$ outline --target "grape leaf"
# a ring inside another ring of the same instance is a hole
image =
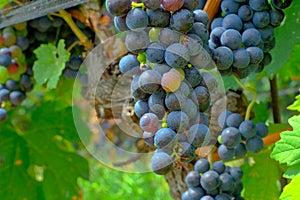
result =
[[[231,76],[226,76],[222,77],[224,86],[225,87],[225,91],[229,90],[227,89],[231,89],[235,90],[239,88],[239,86],[235,80],[234,79],[233,75],[229,75]]]
[[[264,72],[272,79],[279,69],[280,70],[284,63],[288,61],[293,50],[295,44],[300,43],[300,11],[299,13],[300,8],[300,4],[297,2],[293,2],[291,6],[285,10],[285,13],[286,17],[283,25],[275,29],[276,46],[275,47],[271,52],[273,58],[271,63],[269,66],[265,67]],[[284,48],[284,52],[283,54],[283,50]]]
[[[299,66],[300,60],[299,54],[300,50],[300,45],[299,44],[295,45],[291,55],[288,61],[289,62],[284,63],[283,67],[282,68],[278,73],[279,78],[286,81],[290,81],[290,79],[295,80],[299,80],[300,76],[300,64]]]
[[[281,163],[285,163],[289,166],[299,163],[300,163],[300,115],[292,117],[288,120],[289,124],[293,127],[293,131],[286,131],[281,133],[280,135],[281,139],[277,142],[276,141],[275,146],[270,157],[280,162]]]
[[[0,129],[1,134],[0,135],[0,193],[1,199],[10,200],[37,199],[36,189],[37,185],[37,182],[29,176],[30,175],[26,172],[29,165],[29,157],[28,153],[29,149],[26,145],[26,141],[20,136],[6,127],[5,124],[1,124]]]
[[[280,199],[297,200],[299,199],[300,195],[299,184],[300,186],[300,175],[297,176],[293,179],[292,180],[289,184],[285,186],[282,193],[280,197]]]
[[[283,177],[288,178],[293,178],[297,176],[300,172],[300,164],[296,164],[294,165],[293,165],[287,168],[286,172],[283,174]]]
[[[288,109],[291,110],[295,110],[300,112],[300,95],[298,95],[297,97],[296,95],[296,100],[292,105],[288,106]]]
[[[11,0],[1,0],[0,5],[0,9],[6,5],[7,4],[11,2]]]
[[[73,121],[72,108],[66,108],[57,112],[53,108],[55,102],[42,104],[40,107],[35,108],[31,116],[32,122],[24,129],[19,129],[20,134],[15,133],[15,131],[11,131],[6,124],[1,124],[0,129],[0,188],[0,196],[6,200],[43,199],[52,200],[63,199],[73,199],[78,195],[79,187],[77,184],[77,178],[80,177],[87,179],[89,174],[88,164],[86,160],[77,154],[73,153],[73,149],[66,145],[68,139],[80,141]]]
[[[280,178],[281,173],[277,165],[276,161],[269,158],[269,152],[264,152],[258,154],[253,157],[254,161],[252,163],[251,161],[244,163],[241,167],[244,173],[243,181],[244,187],[243,197],[248,200],[267,199],[278,199],[280,192],[280,187],[277,182]]]
[[[53,44],[43,44],[33,52],[36,54],[37,59],[34,64],[33,69],[34,73],[34,77],[36,80],[38,85],[43,85],[41,84],[47,83],[47,88],[52,89],[56,87],[60,76],[61,76],[62,72],[65,67],[65,63],[69,60],[70,54],[65,48],[65,45],[64,40],[60,40],[56,48]]]
[[[254,108],[255,118],[253,120],[254,123],[265,122],[268,118],[268,108],[266,104],[267,103],[262,102],[255,104],[254,105],[253,110]]]

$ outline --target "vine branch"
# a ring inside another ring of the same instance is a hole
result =
[[[281,117],[279,105],[278,90],[277,85],[277,81],[276,74],[273,79],[270,79],[270,87],[271,99],[271,103],[273,115],[274,123],[281,123]]]

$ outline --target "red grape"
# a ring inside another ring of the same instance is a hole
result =
[[[165,9],[169,11],[174,12],[178,10],[183,6],[184,2],[184,0],[162,0],[162,4]]]

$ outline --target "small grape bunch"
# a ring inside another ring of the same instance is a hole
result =
[[[262,138],[268,135],[268,127],[263,123],[257,123],[256,125],[250,120],[243,120],[242,116],[237,113],[233,113],[227,110],[225,110],[220,114],[218,118],[218,122],[219,126],[223,129],[219,138],[219,143],[221,144],[218,148],[218,153],[219,157],[223,160],[231,160],[234,158],[240,158],[244,157],[248,150],[251,153],[256,153],[262,150],[263,146],[264,146]]]
[[[241,196],[241,192],[243,188],[243,185],[241,181],[243,174],[242,170],[238,167],[231,167],[227,166],[221,161],[217,161],[213,163],[211,167],[209,162],[206,158],[201,158],[194,164],[194,170],[189,172],[188,173],[185,178],[185,181],[189,189],[182,194],[182,200],[218,200],[229,199],[243,199]]]

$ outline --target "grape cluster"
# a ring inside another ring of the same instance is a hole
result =
[[[233,113],[227,110],[225,110],[220,114],[218,118],[218,122],[219,126],[223,129],[220,136],[221,144],[218,149],[218,154],[221,159],[226,161],[235,158],[240,158],[244,157],[248,150],[251,153],[256,153],[260,151],[264,146],[262,138],[268,135],[268,127],[263,123],[257,123],[256,125],[250,120],[243,120],[242,116],[237,113]]]
[[[216,86],[216,81],[213,75],[207,72],[200,73],[199,69],[206,69],[210,67],[209,60],[210,56],[205,50],[209,50],[207,25],[209,21],[207,13],[198,8],[199,4],[198,0],[185,1],[181,0],[174,1],[164,0],[146,0],[141,3],[132,2],[128,0],[106,0],[106,8],[114,17],[115,27],[120,31],[128,31],[125,40],[125,44],[130,54],[126,55],[120,59],[119,68],[124,75],[133,77],[131,84],[131,93],[135,101],[134,109],[136,116],[140,118],[139,125],[144,132],[143,137],[147,145],[157,147],[151,160],[151,167],[154,172],[161,175],[168,173],[173,168],[173,162],[180,160],[184,162],[190,162],[195,156],[195,149],[209,144],[211,135],[208,125],[208,118],[204,112],[210,107],[210,96],[209,91]]]
[[[240,196],[243,188],[243,185],[241,181],[243,174],[242,170],[238,167],[233,167],[227,166],[221,161],[215,161],[210,168],[210,164],[207,159],[201,158],[195,163],[193,171],[189,171],[185,178],[185,181],[189,189],[182,194],[182,200],[229,200],[233,199],[240,200],[244,199]]]
[[[27,66],[24,53],[29,47],[29,42],[27,38],[23,35],[27,28],[26,23],[21,23],[1,30],[0,37],[0,122],[5,121],[7,117],[7,111],[21,104],[26,97],[26,92],[33,90],[33,82],[32,80],[33,72],[31,68]]]
[[[64,39],[67,47],[69,47],[78,42],[78,39],[67,23],[63,19],[59,17],[50,16],[45,16],[38,18],[34,19],[28,22],[28,31],[35,34],[29,34],[28,37],[30,47],[27,52],[29,58],[32,54],[33,50],[37,48],[40,44],[49,43],[57,43],[57,39]],[[78,71],[83,61],[83,57],[81,55],[85,50],[83,46],[79,45],[75,45],[71,50],[71,56],[70,60],[66,63],[66,67],[63,71],[63,76],[67,78],[75,79],[78,73]],[[73,19],[78,28],[89,38],[93,38],[94,34],[89,27],[85,26],[84,24],[77,20]]]
[[[280,25],[284,18],[284,12],[277,6],[272,7],[267,0],[223,0],[221,4],[221,9],[224,16],[216,18],[212,21],[209,45],[213,52],[213,59],[215,62],[222,75],[227,75],[234,74],[240,78],[244,78],[253,72],[261,72],[265,66],[269,64],[272,59],[269,52],[273,49],[275,45],[274,28]]]

